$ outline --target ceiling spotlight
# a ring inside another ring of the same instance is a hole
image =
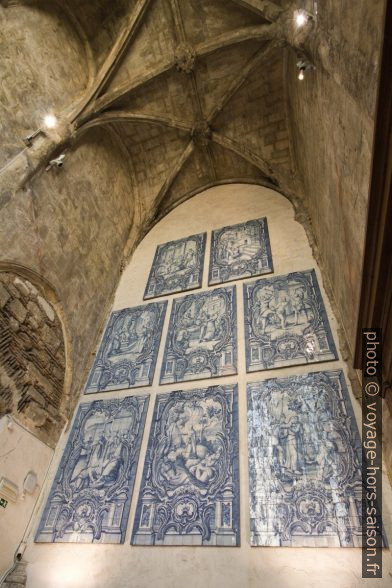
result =
[[[302,68],[299,70],[298,79],[302,81],[303,79],[304,81],[304,68]]]
[[[294,14],[296,26],[298,27],[302,27],[303,26],[308,22],[309,18],[307,14],[304,10],[296,10]]]
[[[57,125],[58,121],[55,115],[51,114],[47,114],[44,118],[44,126],[45,124],[46,128],[51,129],[55,128]]]

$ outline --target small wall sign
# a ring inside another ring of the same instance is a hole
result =
[[[2,498],[0,498],[0,507],[5,508],[7,507],[8,501],[6,499]]]

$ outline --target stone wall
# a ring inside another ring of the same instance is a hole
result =
[[[33,272],[49,283],[61,310],[68,354],[67,361],[71,372],[70,383],[74,399],[91,357],[92,348],[98,336],[103,316],[119,276],[121,261],[132,223],[135,204],[135,195],[127,160],[117,139],[107,130],[92,129],[79,138],[75,150],[68,150],[64,168],[44,172],[49,157],[44,157],[43,166],[32,182],[18,190],[21,174],[17,171],[8,182],[7,173],[22,158],[29,169],[35,145],[46,142],[43,135],[36,137],[33,148],[27,149],[22,138],[43,126],[43,117],[48,113],[56,114],[61,124],[68,120],[89,86],[91,76],[106,57],[123,17],[125,2],[118,2],[114,11],[112,2],[101,2],[96,7],[85,1],[81,26],[72,10],[82,8],[80,2],[33,2],[18,0],[0,4],[0,59],[2,72],[0,107],[0,127],[3,139],[0,148],[1,183],[0,188],[0,249],[2,264],[15,264]],[[97,290],[97,282],[102,296],[99,300],[91,294]]]
[[[22,561],[17,563],[15,569],[7,575],[7,577],[3,584],[4,588],[21,588],[26,586],[27,576],[26,567],[27,563]]]
[[[93,129],[81,138],[77,150],[68,152],[65,167],[38,174],[26,189],[17,191],[0,211],[0,247],[3,261],[18,265],[33,271],[49,282],[64,315],[64,329],[70,346],[68,359],[73,379],[71,386],[73,397],[79,393],[82,379],[90,361],[94,343],[98,337],[104,314],[119,276],[122,257],[132,224],[135,202],[128,165],[119,147],[109,133],[100,129]]]
[[[0,418],[5,415],[12,415],[43,441],[55,445],[64,425],[68,399],[64,397],[65,351],[61,324],[53,308],[30,282],[8,272],[0,272]]]
[[[72,101],[76,101],[88,83],[88,72],[83,43],[64,12],[60,17],[51,2],[40,2],[40,7],[25,5],[21,2],[7,3],[1,2],[0,7],[0,59],[2,74],[0,108],[0,129],[2,137],[0,148],[0,169],[5,165],[24,148],[23,137],[41,127],[43,116],[49,112],[56,114],[69,107]],[[1,190],[0,209],[6,196]],[[63,47],[67,47],[66,56],[62,56]]]
[[[307,71],[302,82],[297,80],[296,55],[291,52],[287,64],[287,84],[291,127],[296,166],[303,183],[305,204],[310,214],[313,234],[317,244],[324,274],[330,285],[337,313],[352,355],[354,351],[357,315],[359,302],[370,176],[374,124],[373,120],[377,90],[379,54],[382,37],[382,18],[384,1],[373,2],[359,1],[354,7],[341,2],[323,2],[320,6],[317,25],[330,42],[319,45],[318,52],[330,69],[329,73],[318,63],[316,69]],[[363,22],[367,22],[367,35],[363,29]]]

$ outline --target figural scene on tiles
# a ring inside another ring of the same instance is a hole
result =
[[[85,393],[92,393],[111,390],[125,389],[143,386],[150,386],[153,379],[166,309],[167,301],[160,301],[141,306],[115,311],[111,315],[87,383]]]
[[[161,394],[157,396],[132,535],[132,545],[167,545],[234,546],[239,545],[239,483],[238,460],[238,406],[236,385],[227,385]]]

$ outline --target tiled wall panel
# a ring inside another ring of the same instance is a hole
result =
[[[337,359],[337,354],[315,271],[308,270],[285,275],[262,279],[244,284],[244,311],[247,371],[250,372],[294,365],[326,361]]]
[[[239,545],[239,489],[238,466],[238,417],[237,388],[234,384],[187,391],[178,391],[157,396],[131,542],[135,545],[209,545],[232,546]]]
[[[129,512],[131,498],[148,404],[148,396],[134,396],[121,399],[99,400],[81,404],[78,411],[43,513],[35,541],[43,542],[123,543]]]
[[[314,547],[360,547],[362,539],[360,522],[362,494],[361,471],[361,443],[344,376],[342,370],[332,370],[274,379],[248,384],[248,425],[251,544],[263,546]]]
[[[157,246],[155,255],[144,294],[144,299],[148,299],[177,292],[200,288],[202,284],[203,268],[206,237],[206,233],[204,233],[173,241],[168,242]]]
[[[110,390],[126,389],[136,387],[151,385],[153,380],[165,313],[168,301],[162,301],[136,307],[123,309],[112,313],[105,331],[104,335],[88,380],[85,393],[92,393]]]
[[[273,272],[273,267],[267,221],[266,217],[226,227],[212,231],[209,274],[209,285],[265,274]]]
[[[173,303],[163,360],[160,380],[161,384],[208,378],[236,374],[237,370],[237,332],[236,309],[236,292],[234,287],[226,287],[212,290],[175,299]]]

